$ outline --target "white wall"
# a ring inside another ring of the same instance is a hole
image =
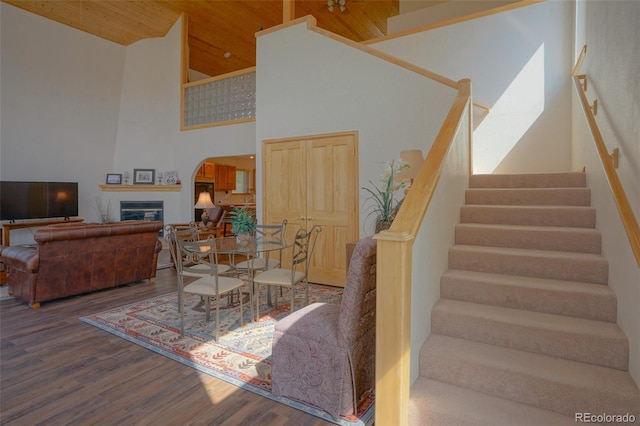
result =
[[[565,171],[571,168],[570,139],[570,73],[572,66],[572,3],[564,1],[548,1],[542,3],[400,38],[376,43],[374,47],[456,80],[467,77],[472,80],[474,101],[490,107],[492,111],[477,126],[474,136],[474,173],[508,172]]]
[[[255,153],[255,123],[249,123],[183,132],[179,131],[180,38],[181,24],[179,20],[166,37],[143,40],[127,47],[118,45],[1,2],[1,74],[0,86],[2,90],[0,126],[0,180],[66,180],[79,182],[79,215],[87,221],[97,221],[96,202],[101,198],[106,205],[110,199],[115,215],[119,218],[119,200],[163,200],[165,205],[165,222],[184,222],[193,219],[192,179],[198,165],[207,157]],[[152,168],[158,171],[178,171],[184,188],[180,193],[162,192],[102,193],[97,185],[105,182],[106,173],[132,172],[134,168]],[[12,233],[12,242],[21,243],[20,232]],[[23,237],[30,239],[30,235],[26,230]]]
[[[181,193],[158,192],[154,193],[121,193],[108,195],[117,203],[121,200],[164,200],[165,223],[182,223],[193,219],[193,206],[195,202],[193,192],[193,178],[201,162],[208,157],[234,155],[251,154],[255,152],[255,123],[249,123],[180,132],[180,77],[181,21],[179,20],[164,38],[142,40],[128,47],[127,52],[114,165],[114,169],[118,174],[126,170],[132,173],[134,168],[152,168],[162,172],[177,171],[183,185]]]
[[[456,94],[454,90],[310,30],[303,23],[258,37],[257,55],[256,132],[257,176],[261,176],[261,148],[263,140],[269,139],[356,130],[359,134],[359,186],[366,186],[369,180],[377,183],[385,162],[399,157],[401,150],[419,148],[425,153],[431,145]],[[367,207],[364,203],[365,193],[361,190],[360,225],[360,236],[373,234],[373,224],[364,221]],[[261,199],[261,191],[258,185],[257,200]]]
[[[256,131],[258,146],[266,139],[354,130],[359,131],[360,175],[360,186],[366,185],[369,180],[377,182],[384,162],[398,157],[401,150],[418,148],[427,153],[457,93],[451,89],[318,34],[305,29],[305,23],[258,38],[257,95],[257,121]],[[439,298],[439,279],[447,267],[447,252],[453,241],[454,226],[459,220],[459,211],[468,181],[468,148],[461,145],[451,153],[452,160],[443,173],[442,179],[414,246],[412,310],[412,378],[418,377],[418,355],[420,348],[430,331],[429,312]],[[361,204],[360,236],[373,234],[371,224],[364,221],[366,206]],[[366,195],[361,191],[361,203]],[[259,156],[262,149],[256,148]]]
[[[590,101],[597,98],[599,106],[596,120],[609,151],[618,146],[621,154],[620,165],[617,170],[636,218],[640,220],[640,148],[638,136],[640,132],[640,57],[629,52],[635,52],[640,38],[640,31],[637,24],[640,20],[640,3],[633,1],[604,2],[600,1],[582,2],[578,3],[578,26],[576,30],[576,51],[586,43],[588,47],[586,58],[580,70],[588,75],[588,87],[587,96]],[[573,136],[573,160],[574,168],[586,167],[587,180],[592,192],[592,204],[597,210],[597,227],[603,234],[603,252],[610,265],[609,284],[616,294],[618,303],[618,324],[629,338],[630,348],[630,371],[636,382],[640,384],[640,284],[640,273],[623,228],[583,113],[574,93]]]
[[[499,1],[482,0],[482,1],[473,0],[437,1],[423,1],[419,2],[413,1],[400,1],[400,14],[389,18],[387,22],[387,34],[391,35],[406,30],[410,30],[417,27],[434,24],[468,15],[485,10],[502,6],[513,2],[513,0]]]
[[[86,200],[95,194],[98,183],[103,181],[112,164],[117,128],[117,118],[126,48],[3,3],[0,7],[2,11],[1,82],[2,89],[1,144],[1,165],[0,178],[7,180],[46,180],[79,181],[79,197],[84,200],[79,207],[80,216],[93,216],[92,207]]]
[[[413,248],[411,318],[411,382],[415,381],[419,374],[419,356],[420,350],[431,332],[431,310],[440,298],[440,280],[442,275],[448,268],[448,256],[449,248],[454,245],[455,235],[455,227],[460,221],[460,209],[464,202],[465,190],[468,186],[469,179],[468,162],[469,144],[464,140],[460,140],[453,145],[447,159],[435,193],[414,244]]]

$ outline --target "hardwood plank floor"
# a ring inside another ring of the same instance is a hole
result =
[[[107,290],[45,303],[37,311],[14,299],[0,302],[0,424],[5,425],[134,425],[327,425],[331,423],[241,389],[79,321],[80,317],[176,290],[175,269],[158,270],[155,284],[145,281]]]

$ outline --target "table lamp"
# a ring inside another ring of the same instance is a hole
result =
[[[208,209],[215,207],[215,206],[211,198],[211,193],[204,191],[199,194],[198,199],[194,207],[196,208],[203,209],[202,215],[201,216],[202,224],[205,225],[208,223],[209,219]]]

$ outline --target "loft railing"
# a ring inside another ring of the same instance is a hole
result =
[[[618,151],[616,147],[612,154],[609,154],[605,143],[594,116],[597,111],[597,99],[591,106],[586,97],[587,83],[587,75],[578,73],[586,54],[587,46],[585,45],[582,50],[572,73],[574,85],[580,100],[581,105],[591,132],[600,159],[620,217],[638,266],[640,267],[640,227],[631,207],[619,177],[616,171]]]
[[[186,130],[221,125],[235,124],[250,121],[255,121],[256,101],[256,76],[255,67],[247,69],[182,85],[183,95],[183,115],[182,128]]]
[[[440,131],[389,230],[381,232],[375,236],[377,243],[376,368],[376,394],[375,417],[376,424],[384,426],[406,425],[408,420],[408,410],[410,387],[410,373],[411,341],[410,337],[412,270],[412,250],[414,242],[437,186],[448,155],[455,144],[468,144],[471,151],[472,116],[471,80],[465,79],[457,83],[458,93]]]
[[[188,82],[189,63],[188,58],[188,15],[184,12],[181,16],[182,28],[181,69],[180,84],[181,95],[180,118],[181,130],[188,130],[255,121],[256,71],[254,67],[230,73],[193,82]]]

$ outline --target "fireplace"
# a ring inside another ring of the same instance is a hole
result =
[[[120,221],[130,220],[163,221],[163,213],[164,209],[163,205],[163,201],[120,201]],[[160,230],[160,235],[162,235],[164,231]]]

